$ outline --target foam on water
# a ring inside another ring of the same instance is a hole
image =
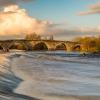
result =
[[[13,69],[12,63],[13,65],[12,61],[13,59],[11,58],[15,58],[19,56],[14,53],[7,53],[5,54],[0,54],[0,100],[39,100],[39,99],[28,97],[30,96],[26,96],[21,94],[22,95],[13,92],[14,89],[18,87],[17,86],[22,82],[22,80],[19,76],[19,79],[15,74],[12,69]]]
[[[79,57],[79,54],[71,54],[67,56],[67,54],[63,52],[58,53],[52,52],[14,52],[16,53],[11,53],[7,55],[12,56],[11,66],[11,71],[18,77],[23,80],[14,91],[16,93],[18,93],[33,97],[37,97],[44,100],[66,100],[66,96],[70,95],[74,95],[78,96],[79,95],[83,96],[90,95],[96,95],[100,96],[100,66],[99,68],[100,62],[100,58],[89,58]],[[67,98],[67,100],[79,100],[79,99],[72,97]],[[8,60],[5,62],[9,62]]]

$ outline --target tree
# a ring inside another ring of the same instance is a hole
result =
[[[40,40],[41,38],[41,36],[36,34],[37,33],[34,33],[26,35],[25,39],[28,40]]]
[[[77,37],[77,39],[76,37],[74,41],[82,44],[83,46],[82,50],[86,52],[100,52],[100,37],[88,37],[80,38],[82,37]]]

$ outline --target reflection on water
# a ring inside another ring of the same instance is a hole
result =
[[[8,55],[13,55],[12,64],[12,71],[15,75],[23,80],[25,80],[24,81],[20,83],[18,87],[14,90],[14,92],[27,95],[33,97],[37,97],[44,100],[66,100],[66,96],[70,95],[74,95],[78,96],[79,95],[83,96],[94,95],[100,96],[100,66],[99,68],[100,62],[100,58],[88,58],[80,57],[80,55],[79,53],[75,53],[57,52],[15,52],[17,53],[13,52]],[[67,96],[67,100],[77,100],[79,99],[73,99],[74,97],[68,98]]]

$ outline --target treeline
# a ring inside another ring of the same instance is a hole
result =
[[[32,34],[27,34],[25,37],[26,40],[54,40],[54,39],[53,35],[47,36],[45,36],[39,35],[35,33],[30,33]]]
[[[41,38],[41,36],[36,34],[37,33],[34,33],[26,35],[25,39],[28,40],[40,40]]]
[[[81,51],[90,52],[95,52],[100,53],[100,36],[98,37],[83,37],[85,38],[81,37],[78,37],[74,39],[74,41],[79,43],[82,44]]]

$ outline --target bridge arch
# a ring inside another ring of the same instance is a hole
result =
[[[55,48],[55,50],[67,50],[66,44],[64,43],[59,43],[61,44],[57,44]]]
[[[10,50],[14,49],[21,50],[27,50],[25,51],[29,50],[28,51],[32,50],[32,47],[30,43],[29,42],[21,41],[14,41],[16,42],[12,42],[9,47]]]
[[[72,49],[74,51],[81,51],[82,49],[81,45],[77,44],[79,45],[75,45]]]
[[[44,42],[39,42],[37,43],[33,46],[33,50],[48,50],[48,45]]]
[[[4,49],[3,48],[0,44],[0,51]]]
[[[14,50],[12,49],[21,50],[26,50],[26,48],[24,44],[20,42],[18,43],[14,42],[16,43],[12,43],[9,48],[9,50]]]

